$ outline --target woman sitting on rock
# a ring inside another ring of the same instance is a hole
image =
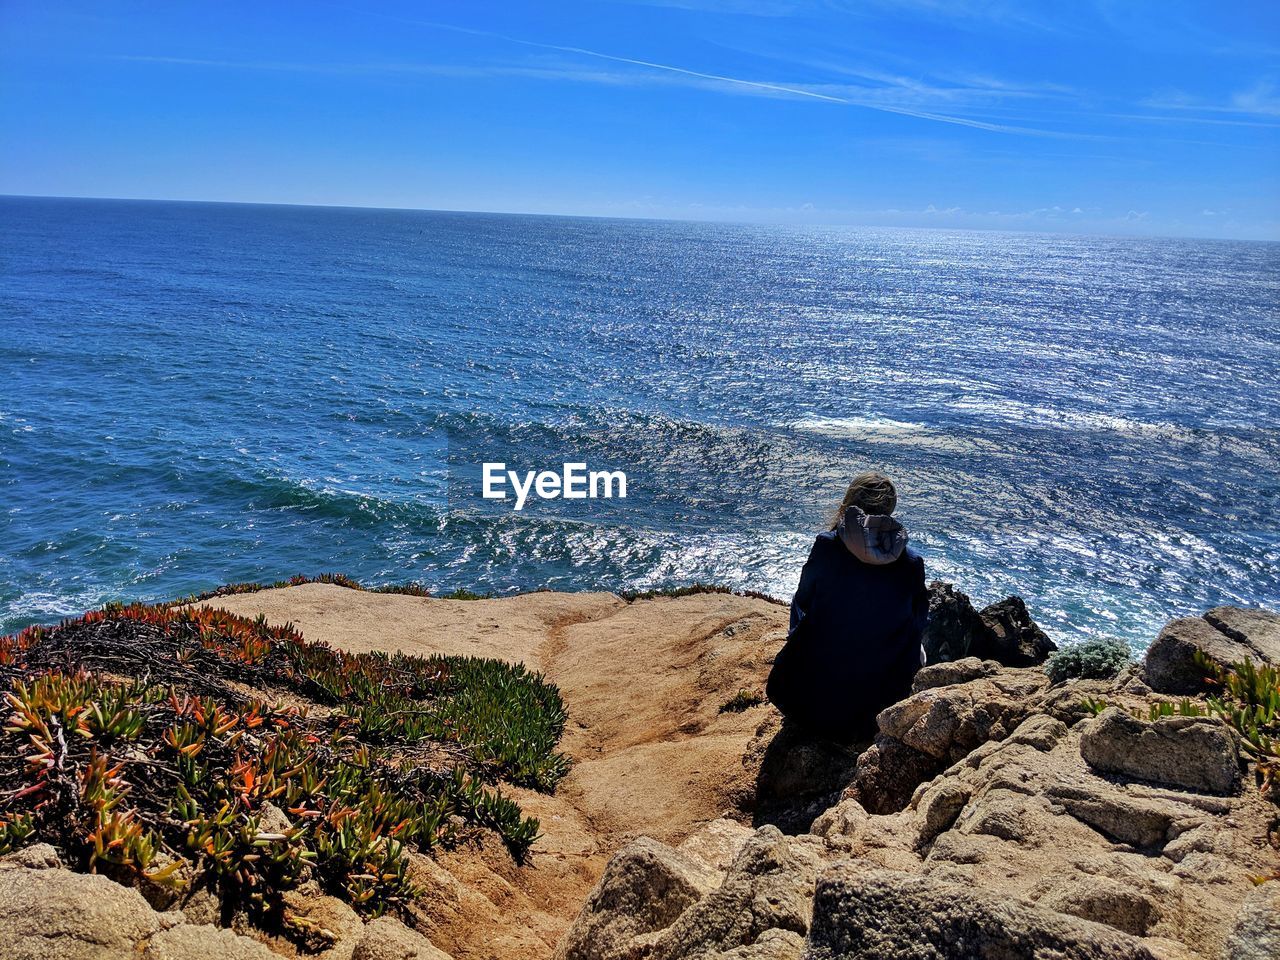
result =
[[[912,678],[924,661],[921,639],[929,612],[923,559],[907,547],[907,531],[891,515],[898,503],[894,485],[883,473],[867,472],[854,477],[834,517],[831,529],[818,535],[803,569],[792,605],[789,637],[776,659],[767,683],[768,698],[784,715],[811,735],[846,743],[874,735],[876,713],[909,695]]]

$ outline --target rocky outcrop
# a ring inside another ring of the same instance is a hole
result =
[[[276,956],[260,942],[217,927],[191,924],[181,911],[156,912],[136,889],[125,887],[101,875],[76,873],[62,868],[52,847],[39,845],[0,862],[0,955],[3,960],[45,960],[54,956],[66,960],[194,960],[273,960]]]
[[[996,661],[1004,666],[1032,666],[1043,662],[1057,648],[1032,619],[1022,599],[1012,595],[977,612],[967,596],[948,583],[936,581],[929,585],[929,619],[922,641],[929,665],[974,657]]]
[[[680,916],[619,941],[610,956],[690,960],[736,957],[866,958],[870,960],[1030,957],[1034,960],[1251,960],[1278,955],[1277,881],[1254,882],[1279,870],[1274,806],[1241,778],[1242,760],[1234,731],[1216,719],[1178,716],[1144,720],[1157,696],[1131,671],[1111,681],[1089,680],[1051,686],[1043,673],[970,658],[923,669],[911,697],[880,714],[878,740],[858,758],[854,780],[801,836],[785,836],[769,825],[757,830],[726,869],[722,854],[707,853],[721,865],[706,892],[690,891]],[[612,924],[602,900],[594,897],[573,924],[576,937]],[[1086,697],[1116,705],[1097,714],[1080,703]],[[717,828],[738,844],[742,828]],[[680,852],[697,856],[695,843]]]
[[[783,735],[769,706],[721,715],[717,707],[738,688],[758,684],[785,631],[785,610],[719,596],[652,602],[652,609],[592,600],[615,613],[593,621],[572,600],[543,595],[535,606],[558,631],[526,630],[524,655],[563,685],[573,722],[566,746],[581,765],[564,793],[580,805],[580,815],[560,797],[518,793],[546,831],[527,866],[517,867],[499,846],[412,856],[411,874],[425,893],[396,918],[365,922],[312,889],[289,901],[288,917],[314,928],[318,960],[447,959],[432,943],[459,957],[539,960],[558,942],[561,957],[672,960],[796,960],[834,956],[988,960],[1141,957],[1181,960],[1271,960],[1279,954],[1280,881],[1252,882],[1280,869],[1273,808],[1257,794],[1253,772],[1232,783],[1243,761],[1218,739],[1219,724],[1145,720],[1153,694],[1144,665],[1115,678],[1050,685],[1042,672],[972,656],[931,666],[918,673],[913,696],[885,711],[876,744],[861,752]],[[217,899],[196,891],[157,911],[130,888],[61,869],[52,847],[32,846],[0,862],[0,960],[12,957],[266,957],[264,943],[220,924]],[[1214,637],[1264,650],[1269,619],[1250,611],[1218,611],[1203,621]],[[504,621],[505,600],[443,608],[441,616],[477,618],[451,635],[460,644]],[[378,597],[345,590],[367,615],[358,642],[373,644],[368,626],[386,611]],[[643,656],[650,657],[621,679],[607,665]],[[798,797],[806,816],[768,820]],[[406,637],[432,636],[419,620],[405,620]],[[1099,715],[1086,697],[1118,709]]]
[[[814,886],[821,863],[822,842],[814,836],[790,837],[767,825],[749,837],[725,872],[708,878],[710,864],[696,864],[679,852],[645,838],[614,856],[556,955],[563,960],[628,960],[642,957],[665,960],[689,957],[779,958],[796,956],[808,928]]]
[[[568,933],[558,955],[565,960],[622,960],[637,955],[637,941],[649,941],[655,932],[665,930],[715,886],[719,879],[709,864],[683,854],[649,838],[640,838],[613,857],[590,895],[577,923]]]
[[[197,911],[156,911],[137,889],[126,887],[102,875],[77,873],[63,868],[53,847],[39,843],[0,860],[0,960],[229,960],[278,960],[279,956],[264,941],[202,920]],[[319,960],[449,960],[448,955],[434,948],[426,938],[388,917],[365,924],[350,908],[336,899],[316,893],[308,905],[306,893],[294,895],[292,905],[296,922],[310,922],[318,934],[314,944]]]
[[[1005,739],[1032,708],[1032,698],[1048,686],[1048,680],[1040,671],[1002,670],[995,662],[968,658],[960,661],[923,668],[916,685],[919,692],[881,712],[877,718],[879,733],[871,748],[858,757],[853,787],[848,794],[857,797],[870,812],[884,815],[904,808],[918,785],[986,742]]]
[[[977,648],[970,648],[969,655],[993,660],[1008,666],[1033,666],[1044,662],[1057,647],[1032,619],[1022,599],[1015,595],[983,608],[979,615],[987,630]]]
[[[1140,941],[1109,926],[1029,905],[1012,898],[994,896],[960,885],[893,871],[861,870],[850,864],[839,865],[824,874],[817,886],[807,960],[915,960],[922,957],[1024,958],[1036,960],[1156,960],[1160,956]]]
[[[1256,664],[1280,664],[1280,616],[1270,611],[1220,606],[1200,616],[1173,620],[1166,625],[1148,650],[1143,664],[1143,679],[1150,688],[1159,693],[1179,695],[1195,695],[1205,692],[1204,671],[1196,661],[1197,655],[1225,667],[1249,659]]]
[[[961,660],[975,655],[972,651],[981,646],[987,627],[967,596],[949,583],[935,581],[929,584],[929,611],[927,625],[922,641],[929,664]]]
[[[1105,772],[1188,789],[1223,794],[1235,792],[1240,780],[1240,761],[1236,735],[1221,719],[1209,717],[1169,717],[1148,724],[1113,706],[1090,723],[1081,740],[1081,753],[1091,766]]]

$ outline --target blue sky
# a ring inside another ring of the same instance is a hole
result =
[[[1280,3],[1100,0],[1042,3],[989,0],[873,0],[811,3],[786,0],[603,0],[592,2],[155,3],[0,2],[0,193],[231,200],[681,218],[1280,238]]]

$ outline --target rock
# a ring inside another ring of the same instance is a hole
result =
[[[1166,805],[1127,796],[1117,791],[1100,790],[1089,785],[1067,784],[1050,785],[1048,796],[1062,806],[1069,814],[1115,842],[1125,844],[1138,849],[1160,848],[1169,838],[1169,832],[1173,822],[1173,815]]]
[[[262,805],[259,812],[259,829],[260,833],[285,835],[293,828],[293,823],[285,812],[272,803],[268,802]]]
[[[1280,880],[1270,880],[1256,887],[1246,899],[1239,913],[1226,945],[1226,960],[1274,960],[1280,956]]]
[[[309,951],[317,951],[328,948],[339,942],[358,939],[363,931],[363,922],[348,903],[323,893],[315,883],[309,883],[292,890],[285,891],[282,897],[284,921],[299,938]]]
[[[971,654],[996,661],[1007,666],[1022,667],[1042,664],[1057,647],[1032,619],[1022,598],[1011,596],[983,609],[978,615],[987,629],[978,646],[969,648]]]
[[[924,845],[954,824],[971,797],[971,790],[966,784],[950,781],[945,781],[926,790],[917,804],[920,822],[919,842]]]
[[[993,677],[955,685],[924,690],[882,711],[876,718],[881,734],[890,736],[916,750],[948,763],[958,761],[983,742],[1005,739],[1026,716],[1027,706],[1022,696],[1014,696]]]
[[[1269,611],[1220,606],[1202,616],[1171,620],[1163,629],[1147,651],[1143,666],[1143,679],[1150,688],[1161,694],[1194,695],[1206,692],[1205,672],[1195,661],[1197,652],[1223,667],[1249,659],[1256,663],[1280,663],[1280,616]]]
[[[720,877],[705,864],[654,840],[642,837],[625,847],[611,859],[556,954],[562,960],[607,960],[631,956],[632,943],[637,937],[667,928],[717,884]]]
[[[230,930],[212,926],[184,924],[159,933],[152,938],[142,956],[142,960],[278,960],[278,956],[261,943],[248,937],[242,936]]]
[[[193,885],[180,893],[179,906],[188,923],[195,925],[218,925],[223,918],[223,905],[215,890],[211,888],[211,879],[206,877],[199,883]]]
[[[1036,814],[1036,803],[1019,791],[994,786],[988,788],[963,809],[955,824],[956,832],[985,836],[1024,846],[1033,846],[1042,841],[1045,823]]]
[[[908,804],[917,786],[937,774],[945,764],[938,758],[913,748],[892,736],[881,734],[870,748],[862,753],[857,762],[854,793],[856,798],[868,812],[875,814],[890,814],[902,809]]]
[[[58,852],[53,846],[47,843],[37,843],[20,849],[5,856],[2,861],[7,865],[26,867],[32,869],[49,869],[61,867],[62,865]]]
[[[1133,717],[1116,707],[1110,707],[1090,722],[1081,739],[1080,753],[1092,767],[1113,774],[1220,794],[1234,793],[1240,782],[1240,762],[1236,736],[1220,719],[1208,717],[1168,717],[1149,723]]]
[[[785,722],[770,737],[770,724],[762,725],[752,752],[765,740],[757,768],[754,810],[756,824],[773,823],[789,833],[802,833],[808,830],[814,818],[836,801],[846,786],[854,779],[858,757],[858,749],[811,737],[795,724]],[[754,766],[756,761],[743,761]]]
[[[1051,751],[1068,732],[1067,724],[1047,714],[1038,714],[1030,717],[1017,726],[1007,741],[1012,743],[1029,745],[1042,752]]]
[[[1109,927],[1040,907],[1016,898],[994,895],[969,887],[894,871],[864,870],[846,862],[823,873],[817,884],[807,958],[813,960],[939,960],[953,957],[980,960],[1157,960],[1157,955],[1136,938]]]
[[[993,660],[984,661],[974,656],[950,662],[931,663],[918,671],[913,679],[912,692],[917,693],[926,689],[963,683],[998,673],[1001,665]]]
[[[182,914],[156,914],[136,890],[125,887],[101,875],[80,874],[61,869],[31,868],[10,864],[0,869],[0,959],[18,960],[136,960],[142,942],[183,920]]]
[[[821,843],[812,837],[787,837],[774,826],[765,826],[755,832],[734,861],[720,886],[688,909],[657,939],[651,956],[665,960],[682,960],[755,944],[767,931],[779,929],[803,936],[807,931],[814,886],[820,863]]]
[[[922,640],[928,664],[962,660],[971,656],[971,651],[985,636],[988,629],[967,596],[948,583],[937,581],[930,583],[928,590],[929,616]]]
[[[929,665],[974,657],[995,660],[1006,666],[1032,666],[1043,662],[1057,647],[1034,622],[1020,597],[1011,596],[977,612],[967,596],[950,584],[936,581],[929,585],[929,617],[922,640]]]
[[[423,936],[392,917],[384,915],[368,923],[353,951],[351,960],[450,960],[449,955],[435,947]]]
[[[1145,936],[1160,916],[1159,908],[1153,898],[1133,889],[1129,885],[1104,877],[1089,876],[1065,881],[1037,902],[1056,911],[1103,924],[1138,937]]]
[[[795,724],[784,723],[767,748],[758,775],[757,797],[761,800],[780,799],[791,801],[798,797],[828,794],[842,789],[852,778],[857,756],[857,752],[836,743],[811,737]]]
[[[755,831],[737,821],[726,819],[718,819],[704,824],[677,846],[678,851],[698,859],[720,872],[726,871]]]
[[[800,935],[788,930],[772,929],[761,934],[754,944],[736,947],[727,951],[710,954],[704,954],[700,960],[801,960],[804,947],[804,940]]]
[[[1280,663],[1280,614],[1264,609],[1223,606],[1212,609],[1204,614],[1204,619],[1231,639],[1250,648],[1254,655],[1250,658],[1256,663]]]
[[[812,834],[825,838],[857,836],[869,821],[871,816],[857,799],[846,798],[826,811],[813,822]]]

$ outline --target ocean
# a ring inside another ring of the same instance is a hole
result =
[[[854,472],[878,467],[898,482],[901,516],[932,577],[954,582],[980,605],[1016,592],[1058,641],[1108,634],[1144,647],[1166,619],[1226,603],[1280,606],[1280,244],[850,228],[805,228],[432,212],[187,203],[0,198],[0,631],[56,620],[116,599],[169,599],[230,582],[339,571],[368,583],[418,581],[440,590],[643,589],[702,581],[789,597],[810,543]],[[480,497],[472,474],[490,458],[527,470],[574,461],[628,473],[626,499],[532,502],[521,512]]]

